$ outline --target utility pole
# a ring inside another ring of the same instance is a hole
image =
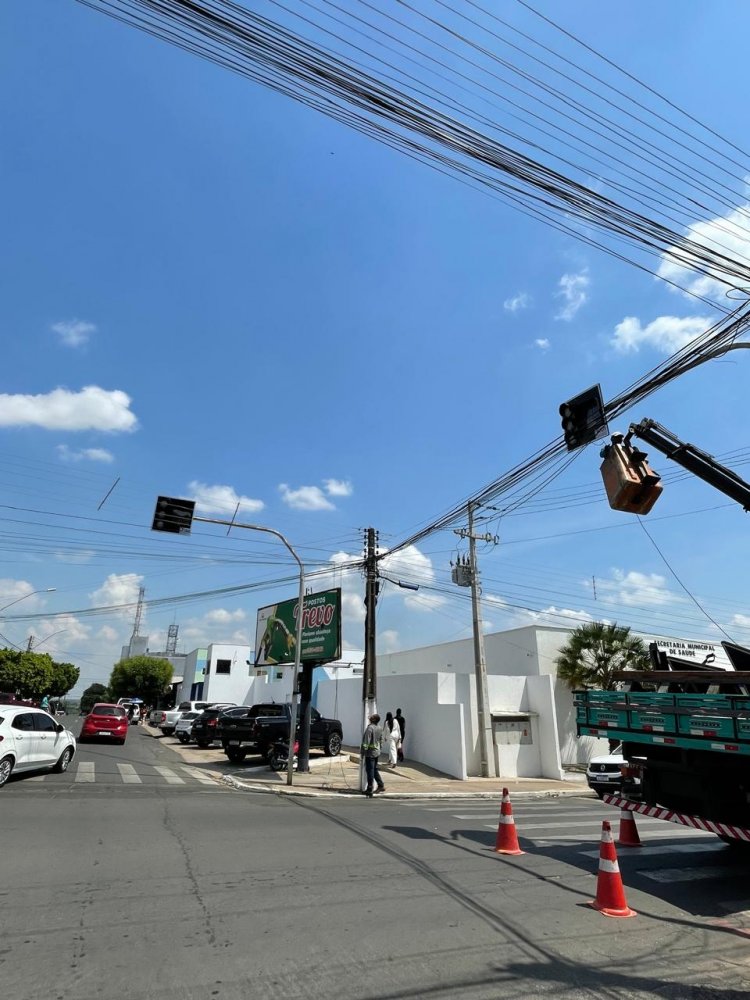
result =
[[[365,570],[366,574],[365,604],[366,608],[365,627],[365,650],[362,694],[363,706],[362,733],[367,727],[370,715],[376,711],[377,676],[376,665],[376,610],[379,588],[377,565],[377,536],[374,528],[368,528],[366,534]],[[360,753],[360,786],[363,792],[366,786],[364,756]]]
[[[476,688],[479,734],[481,777],[495,777],[495,760],[492,748],[491,715],[490,711],[481,609],[481,591],[476,552],[476,541],[497,542],[497,537],[490,534],[476,535],[474,531],[474,510],[479,504],[468,502],[468,529],[455,530],[456,535],[469,540],[469,561],[472,609]]]
[[[31,652],[33,648],[34,642],[34,638],[33,634],[30,634],[28,639],[27,648],[27,652]]]

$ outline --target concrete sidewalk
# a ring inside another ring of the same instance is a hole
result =
[[[175,752],[183,762],[238,790],[286,795],[332,797],[343,795],[360,796],[359,777],[359,755],[353,750],[345,748],[340,756],[331,758],[312,754],[309,773],[294,772],[292,786],[287,785],[287,772],[275,773],[258,758],[251,759],[250,764],[231,764],[220,748],[201,750],[193,744],[184,745],[172,737],[164,737],[156,730],[144,725],[140,730]],[[381,775],[386,785],[386,798],[411,799],[450,798],[499,800],[505,786],[514,798],[548,798],[568,796],[595,797],[587,786],[584,774],[576,771],[568,773],[565,780],[526,778],[472,778],[462,781],[417,762],[407,761],[392,770],[381,763]]]

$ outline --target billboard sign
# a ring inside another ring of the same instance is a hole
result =
[[[326,663],[339,659],[341,654],[341,588],[308,595],[304,597],[300,662]],[[293,664],[295,660],[298,598],[259,609],[257,617],[254,666],[258,667],[281,664]]]

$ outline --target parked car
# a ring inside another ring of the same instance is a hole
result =
[[[129,721],[127,708],[118,705],[106,703],[97,703],[92,708],[90,713],[84,718],[79,735],[79,742],[100,738],[110,742],[124,744],[127,736]]]
[[[66,771],[76,751],[76,741],[73,734],[44,711],[26,706],[0,704],[0,788],[6,783],[12,774],[47,769],[51,769],[58,773]]]
[[[601,798],[605,793],[621,791],[623,785],[623,775],[622,770],[625,765],[625,761],[622,751],[622,745],[618,745],[611,754],[593,757],[588,763],[586,775],[588,785]],[[629,784],[639,786],[641,781],[637,778],[629,777]]]
[[[185,701],[180,703],[176,708],[169,710],[161,710],[159,719],[157,725],[164,735],[170,736],[174,733],[176,724],[183,712],[202,711],[212,703],[205,701]]]
[[[274,745],[278,743],[287,743],[291,721],[291,706],[286,703],[264,703],[241,709],[231,715],[227,713],[220,717],[218,724],[218,735],[228,759],[233,762],[242,762],[248,754],[258,754],[268,757]],[[340,753],[342,745],[342,726],[339,720],[324,718],[315,708],[311,708],[310,749],[322,749],[327,756],[335,756]],[[297,725],[297,736],[299,736],[299,719]]]
[[[233,713],[243,713],[247,711],[247,707],[230,704],[217,704],[205,709],[193,723],[192,734],[198,746],[203,749],[208,748],[211,744],[220,740],[219,731],[219,725],[220,719]]]
[[[183,744],[190,742],[193,738],[192,730],[194,721],[200,717],[200,712],[197,711],[193,712],[184,712],[176,722],[174,734],[179,740]]]

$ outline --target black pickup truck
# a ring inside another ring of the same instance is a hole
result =
[[[288,743],[291,705],[281,703],[267,703],[249,707],[245,714],[234,712],[230,715],[219,716],[217,735],[229,760],[233,762],[242,762],[248,754],[267,755],[275,743]],[[328,757],[339,755],[342,745],[342,726],[340,721],[323,718],[315,708],[311,708],[310,749],[322,749]]]

